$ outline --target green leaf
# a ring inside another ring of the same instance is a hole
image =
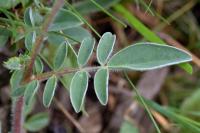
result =
[[[25,129],[27,129],[29,131],[33,132],[37,132],[41,130],[43,128],[47,126],[50,120],[49,117],[51,117],[47,114],[49,113],[39,113],[35,115],[34,115],[27,119],[27,120],[24,125]]]
[[[32,8],[27,8],[25,11],[24,16],[24,20],[25,24],[29,25],[30,26],[34,26],[35,24],[34,25],[34,20]]]
[[[94,80],[94,84],[95,92],[97,96],[97,97],[102,105],[106,105],[108,101],[108,87],[109,73],[108,69],[106,69],[102,68],[98,70],[95,75]]]
[[[0,47],[3,47],[6,43],[7,42],[9,37],[8,36],[0,35]]]
[[[200,116],[198,115],[198,116],[194,114],[198,114],[200,112],[200,106],[197,105],[199,105],[200,97],[200,90],[199,88],[193,92],[189,97],[185,98],[184,102],[183,100],[183,105],[182,103],[180,110],[181,108],[181,112],[182,112],[188,116],[189,117],[193,119],[198,121],[200,120]]]
[[[190,55],[184,51],[174,47],[165,45],[161,45],[154,43],[137,43],[139,44],[132,45],[128,47],[123,49],[117,53],[112,57],[111,58],[108,63],[109,68],[114,69],[122,69],[139,70],[143,71],[144,70],[148,70],[160,68],[171,65],[178,64],[185,62],[191,61],[192,59]]]
[[[122,124],[122,125],[120,129],[120,133],[139,133],[138,128],[137,128],[131,123],[125,120]]]
[[[79,26],[83,24],[81,20],[79,19],[78,18],[74,13],[68,10],[63,9],[59,9],[61,10],[57,13],[53,22],[50,26],[48,30],[51,31],[58,31],[70,28]]]
[[[16,1],[10,0],[0,0],[0,8],[2,8],[9,9],[14,7],[21,2],[17,0]]]
[[[76,44],[81,42],[87,37],[92,37],[90,33],[87,31],[89,30],[87,30],[82,27],[73,27],[68,29],[63,30],[63,35],[52,32],[49,32],[48,35],[48,39],[49,43],[54,44],[52,45],[57,45],[62,43],[62,42],[66,41],[66,38],[70,44]],[[69,39],[70,38],[72,39]]]
[[[42,23],[44,18],[43,17],[40,13],[39,9],[37,10],[36,8],[33,12],[33,14],[34,22],[35,26],[40,26]]]
[[[75,13],[79,18],[83,23],[84,21],[84,25],[85,24],[99,37],[101,36],[99,34],[92,25],[80,14],[79,11],[76,10],[72,4],[69,3],[71,2],[66,1],[66,3],[67,7]]]
[[[24,87],[20,87],[15,89],[11,92],[11,96],[14,97],[18,97],[23,95],[26,89],[26,87],[22,86]]]
[[[92,36],[89,31],[84,28],[79,26],[80,27],[74,27],[64,30],[63,33],[69,36],[75,40],[79,42],[81,42],[87,37],[92,37]],[[72,44],[76,44],[78,43],[69,39],[69,43]]]
[[[67,58],[66,58],[62,67],[63,68],[78,68],[77,60],[77,56],[75,51],[74,51],[70,45],[69,45],[68,49]],[[49,44],[47,48],[48,49],[42,49],[42,54],[40,54],[40,55],[45,63],[49,65],[48,66],[52,69],[53,69],[53,62],[52,53],[56,52],[55,51],[55,47],[57,46]],[[65,74],[61,77],[59,79],[65,88],[69,90],[70,86],[71,80],[73,77],[74,73],[69,73],[71,74]]]
[[[41,2],[39,1],[41,0],[34,0],[34,4],[38,7],[40,7]]]
[[[0,38],[0,47],[3,47],[6,43],[8,41],[9,35],[4,32],[9,32],[7,31],[3,28],[0,27],[0,33],[1,31]]]
[[[23,110],[23,115],[25,119],[26,119],[29,114],[31,114],[35,107],[35,105],[37,101],[36,102],[37,97],[34,97],[30,103],[31,104],[27,105],[25,103]]]
[[[49,107],[54,96],[57,84],[57,80],[58,80],[56,76],[54,75],[52,76],[48,79],[46,84],[45,87],[43,95],[43,103],[45,107]]]
[[[193,74],[193,68],[191,64],[187,63],[183,63],[179,64],[179,67],[186,71],[187,73],[192,74]]]
[[[32,27],[37,26],[38,26],[42,24],[43,20],[43,16],[41,15],[39,10],[35,8],[34,10],[30,7],[26,9],[24,15],[24,20],[25,24],[31,27],[34,26]]]
[[[37,57],[34,64],[34,71],[38,74],[43,72],[44,66],[42,60],[38,57]]]
[[[27,86],[24,94],[25,104],[28,105],[29,105],[36,93],[39,87],[39,81],[38,80],[34,80],[30,82]]]
[[[68,48],[68,44],[65,42],[61,44],[56,51],[56,54],[54,58],[54,69],[58,69],[62,66],[67,55]]]
[[[23,66],[22,67],[21,61],[19,57],[13,57],[9,58],[6,62],[5,61],[3,65],[5,65],[3,66],[10,70],[21,70]]]
[[[113,46],[114,46],[116,40],[116,36],[109,32],[105,32],[107,33],[104,33],[99,42],[97,49],[97,56],[98,62],[102,65],[104,65],[107,61],[113,50]]]
[[[79,71],[78,73],[77,71],[72,79],[70,86],[70,100],[74,109],[77,113],[81,111],[81,108],[84,102],[85,97],[88,86],[88,73],[84,71]]]
[[[4,28],[0,27],[0,34],[1,32],[0,37],[0,47],[2,47],[6,44],[8,40],[10,35],[11,35],[11,32],[8,30]]]
[[[193,92],[192,93],[189,97],[185,98],[185,99],[182,105],[181,106],[180,110],[182,114],[183,114],[189,118],[197,122],[199,122],[200,120],[200,114],[199,116],[200,109],[199,105],[200,95],[200,89],[198,88],[196,88],[198,89]],[[187,129],[183,127],[182,127],[180,132],[183,133],[187,133],[192,131],[188,129]]]
[[[84,66],[88,61],[91,55],[94,48],[95,43],[95,39],[93,38],[87,37],[89,38],[85,38],[82,42],[78,53],[78,57],[77,59],[79,66]]]
[[[28,50],[31,51],[32,47],[35,43],[36,39],[36,32],[31,32],[26,35],[25,36],[25,45]]]
[[[78,68],[77,60],[77,56],[76,53],[70,45],[67,58],[65,61],[63,67],[66,68]],[[71,81],[74,75],[74,73],[71,73],[63,75],[61,81],[65,88],[69,90],[70,88]]]
[[[14,71],[10,79],[11,90],[12,89],[13,90],[17,89],[20,85],[20,83],[22,80],[24,71],[20,70],[15,70],[17,71]]]
[[[123,18],[126,19],[129,24],[134,28],[148,41],[155,42],[153,43],[165,44],[165,42],[150,29],[146,26],[137,18],[133,15],[130,11],[120,4],[116,4],[113,8],[118,12],[121,14],[122,14]],[[192,66],[190,64],[186,63],[181,63],[183,64],[179,64],[179,66],[189,73],[193,72],[191,70]]]
[[[57,34],[53,32],[49,32],[48,35],[48,42],[53,45],[57,45],[55,46],[62,44],[64,41],[65,43],[65,37],[60,35],[61,34]]]

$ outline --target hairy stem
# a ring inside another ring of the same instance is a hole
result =
[[[22,112],[23,112],[23,106],[24,102],[23,97],[21,97],[16,100],[18,101],[14,101],[13,110],[13,115],[12,128],[12,132],[15,133],[23,133],[23,122],[24,120]]]
[[[42,27],[41,32],[42,34],[36,38],[36,42],[31,52],[31,59],[28,65],[28,68],[26,69],[23,82],[27,84],[32,75],[32,73],[34,62],[40,50],[40,48],[42,44],[43,40],[45,36],[44,34],[48,31],[48,28],[53,20],[56,14],[59,10],[64,4],[64,0],[57,0],[52,8],[51,12],[45,21]],[[23,97],[21,97],[14,101],[14,105],[15,105],[13,109],[14,116],[13,117],[13,126],[12,124],[13,133],[23,133],[23,108],[24,102]]]
[[[68,68],[62,69],[57,71],[53,71],[47,72],[40,74],[37,75],[32,77],[31,79],[27,80],[27,82],[29,82],[33,80],[38,80],[42,81],[47,79],[53,75],[60,76],[62,76],[66,74],[74,73],[78,71],[85,71],[90,72],[98,70],[98,69],[102,67],[100,66],[96,66],[98,67],[90,67],[80,68],[82,69],[78,68],[70,68],[72,69]]]
[[[31,76],[34,63],[35,60],[40,50],[40,48],[42,44],[43,40],[45,36],[45,34],[48,30],[48,28],[56,15],[56,14],[59,10],[64,4],[64,0],[57,0],[53,7],[52,8],[51,12],[48,17],[45,21],[42,27],[41,32],[42,34],[41,35],[37,37],[35,44],[31,52],[30,58],[31,56],[30,62],[26,71],[25,75],[25,79],[29,79]]]

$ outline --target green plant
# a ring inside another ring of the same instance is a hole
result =
[[[2,38],[1,38],[5,43],[12,32],[13,41],[17,44],[22,38],[26,49],[25,53],[18,56],[9,58],[4,64],[5,67],[11,70],[12,74],[10,81],[13,103],[14,118],[13,123],[13,132],[18,133],[22,132],[23,103],[28,108],[32,103],[42,81],[46,81],[43,96],[43,103],[45,107],[50,107],[52,101],[56,90],[57,83],[60,82],[69,90],[71,103],[74,109],[77,113],[84,109],[83,107],[88,86],[88,80],[91,72],[95,71],[94,84],[95,92],[101,104],[106,105],[108,101],[108,93],[109,73],[113,71],[124,71],[128,70],[137,71],[142,71],[155,69],[168,66],[187,62],[192,60],[190,54],[180,49],[171,46],[156,44],[164,42],[147,29],[142,29],[148,31],[148,35],[144,33],[144,36],[151,41],[151,40],[158,43],[143,42],[131,45],[112,55],[113,48],[116,40],[116,36],[109,32],[104,33],[102,36],[84,19],[79,12],[78,4],[74,6],[63,0],[56,0],[52,8],[45,7],[40,1],[35,0],[35,6],[31,7],[25,8],[23,20],[16,18],[5,10],[1,10],[9,18],[3,20],[8,22],[8,24],[3,25],[1,29],[6,31]],[[49,121],[46,114],[39,114],[28,119],[25,123],[25,128],[31,131],[40,130],[33,128],[39,126],[44,127]],[[96,33],[96,35],[100,37],[96,51],[97,60],[100,65],[98,66],[87,66],[87,63],[93,52],[96,42],[93,36],[86,29],[82,27],[84,23]],[[103,11],[110,16],[112,16],[102,6],[93,0],[90,0],[94,3],[91,9],[95,5],[100,9],[104,9]],[[53,70],[44,72],[44,64],[46,64]],[[78,52],[75,46],[80,45]],[[23,33],[17,33],[22,28]],[[118,11],[120,6],[115,6]],[[38,120],[41,116],[45,119]],[[111,18],[118,21],[118,19],[114,17]],[[45,10],[45,15],[41,13]],[[40,125],[41,121],[45,125]],[[17,30],[13,29],[17,26]],[[124,24],[120,21],[119,21],[122,25]]]

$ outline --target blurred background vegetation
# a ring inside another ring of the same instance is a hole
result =
[[[98,7],[88,0],[71,0],[70,2],[75,8],[87,21],[91,25],[95,28],[97,32],[101,35],[105,32],[109,31],[117,35],[117,43],[114,52],[133,43],[141,41],[146,41],[162,43],[185,49],[189,52],[194,55],[192,64],[193,68],[193,73],[191,74],[176,66],[145,72],[129,72],[132,81],[137,87],[141,95],[149,100],[146,101],[160,129],[164,133],[200,133],[200,107],[199,103],[200,99],[200,62],[199,58],[200,54],[200,0],[99,0],[97,1],[103,8]],[[41,103],[41,97],[43,90],[40,90],[32,106],[26,110],[25,125],[27,132],[32,131],[43,133],[45,132],[52,133],[74,133],[78,132],[95,133],[115,133],[119,132],[124,133],[155,133],[156,131],[152,122],[146,112],[138,101],[133,90],[125,78],[122,73],[111,73],[109,90],[110,92],[108,105],[104,106],[100,105],[93,91],[92,76],[90,80],[89,88],[85,105],[85,112],[77,114],[73,111],[69,101],[69,94],[60,83],[56,92],[56,98],[53,105],[49,109],[45,109]],[[43,14],[49,10],[54,1],[50,0],[0,0],[0,76],[0,127],[3,133],[10,131],[11,125],[11,104],[9,80],[11,75],[9,71],[1,64],[9,58],[17,55],[24,50],[24,43],[23,39],[26,34],[26,27],[23,27],[25,10],[30,6],[37,12],[36,17],[39,25],[43,20]],[[85,36],[91,34],[95,36],[98,41],[99,37],[87,24],[82,27],[66,32],[79,41]],[[96,65],[97,62],[94,57],[90,61],[90,65]],[[114,19],[107,12],[115,16],[118,20]],[[77,32],[82,34],[82,36],[76,36]],[[121,22],[127,24],[126,28]],[[51,54],[47,56],[50,61]],[[46,66],[44,70],[50,70]]]

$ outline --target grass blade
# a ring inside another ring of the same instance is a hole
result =
[[[178,114],[174,113],[171,109],[162,107],[154,102],[146,99],[144,99],[144,100],[148,106],[152,108],[162,114],[169,118],[175,122],[179,124],[183,127],[189,129],[191,131],[196,132],[194,133],[200,132],[199,123],[197,123],[197,122],[193,120]]]
[[[138,99],[142,104],[146,110],[149,116],[155,127],[157,131],[157,133],[161,133],[161,132],[155,120],[152,115],[150,110],[145,102],[143,98],[139,93],[137,89],[132,82],[128,76],[126,72],[124,72],[124,74],[127,80],[131,86],[134,90],[138,98]]]
[[[123,22],[114,16],[110,13],[103,7],[95,1],[93,0],[89,0],[102,11],[114,20],[122,25],[122,26],[127,27],[127,25]]]

